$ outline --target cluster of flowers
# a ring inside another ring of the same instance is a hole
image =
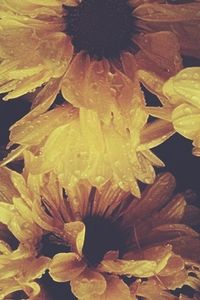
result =
[[[140,299],[155,300],[200,300],[200,237],[197,229],[200,224],[200,209],[190,201],[193,196],[187,193],[174,194],[175,180],[171,173],[156,174],[154,168],[165,165],[151,150],[165,141],[176,132],[193,141],[193,155],[200,156],[200,67],[183,68],[183,55],[200,59],[200,0],[182,1],[146,0],[0,0],[0,93],[4,94],[5,101],[25,95],[32,105],[30,112],[10,127],[9,154],[1,161],[0,174],[0,299],[65,300],[75,299],[82,300],[132,300]],[[146,102],[144,89],[155,95],[160,102],[158,107],[150,107]],[[5,166],[15,160],[23,160],[23,169],[20,173]],[[56,104],[59,97],[63,104]],[[141,188],[142,184],[147,184],[146,188]]]

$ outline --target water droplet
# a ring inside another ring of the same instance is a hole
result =
[[[200,75],[198,73],[194,73],[193,76],[194,79],[199,79],[200,77]]]
[[[182,79],[187,79],[188,77],[189,76],[185,73],[181,73],[180,76]]]
[[[184,107],[184,111],[186,114],[190,114],[192,111],[192,109],[190,107],[186,107],[185,109]]]
[[[199,98],[196,96],[192,96],[191,99],[191,101],[195,103],[199,102]]]
[[[119,167],[120,166],[120,162],[118,161],[117,161],[114,163],[115,167]]]
[[[95,178],[95,183],[98,185],[104,184],[103,183],[105,180],[106,179],[102,176],[98,176]]]

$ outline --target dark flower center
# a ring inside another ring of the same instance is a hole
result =
[[[130,6],[127,0],[82,0],[78,6],[74,7],[64,6],[66,13],[66,33],[71,36],[74,47],[77,52],[84,50],[93,57],[100,59],[104,57],[107,58],[114,58],[119,56],[122,51],[130,49],[132,44],[131,39],[134,33],[136,33],[135,19],[132,15],[133,8]]]
[[[84,223],[86,227],[86,232],[83,250],[84,257],[86,258],[88,265],[94,267],[98,265],[102,260],[104,256],[108,251],[113,250],[117,250],[121,251],[124,244],[124,239],[119,227],[115,224],[111,223],[111,221],[102,217],[98,216],[89,216],[84,219]]]
[[[83,254],[86,260],[89,267],[94,267],[98,265],[101,261],[106,253],[110,250],[117,250],[121,251],[124,244],[124,238],[122,234],[118,225],[114,224],[109,220],[99,216],[89,216],[84,219],[84,223],[86,227],[86,232],[84,244],[83,249]],[[69,299],[73,300],[77,299],[71,292],[70,284],[68,282],[64,283],[55,282],[50,276],[48,270],[37,282],[43,287],[45,292],[48,299],[53,300],[61,299],[65,294]],[[47,233],[42,236],[40,243],[38,247],[38,255],[41,256],[41,255],[46,256],[52,258],[57,254],[62,252],[70,252],[70,246],[64,241],[59,237],[52,233]]]

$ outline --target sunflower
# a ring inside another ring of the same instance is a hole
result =
[[[36,110],[37,114],[46,110],[51,104],[60,90],[64,98],[76,107],[84,107],[98,111],[103,119],[112,111],[113,103],[123,101],[123,95],[129,92],[131,87],[139,84],[136,74],[137,69],[148,69],[166,79],[179,71],[182,65],[179,53],[199,57],[200,49],[199,24],[200,18],[199,13],[200,5],[198,1],[184,4],[169,4],[164,1],[110,0],[48,0],[44,1],[28,0],[22,3],[11,0],[2,0],[0,7],[0,60],[1,64],[0,87],[0,93],[9,93],[3,98],[6,100],[18,97],[42,87],[41,91],[33,102],[33,107],[38,106]]]
[[[79,185],[66,191],[60,184],[55,174],[51,173],[41,176],[34,176],[29,173],[30,154],[28,152],[24,171],[22,175],[6,168],[0,170],[1,183],[0,192],[2,196],[0,221],[1,226],[0,235],[1,240],[0,245],[0,299],[17,299],[21,298],[38,299],[58,299],[58,295],[64,299],[77,299],[126,299],[132,299],[145,293],[144,286],[149,287],[153,282],[165,295],[170,295],[171,291],[186,285],[191,286],[194,291],[199,289],[200,280],[199,276],[199,251],[200,247],[199,234],[189,227],[199,213],[199,209],[191,205],[187,205],[183,193],[172,197],[175,184],[174,177],[168,173],[158,176],[154,184],[145,190],[141,199],[135,198],[129,193],[125,192],[108,182],[99,190],[93,187],[86,181],[82,181]],[[147,299],[151,299],[152,290]]]
[[[18,156],[23,155],[24,149],[29,149],[35,156],[34,161],[31,166],[31,172],[34,174],[40,174],[52,171],[58,176],[61,183],[66,187],[69,185],[76,185],[78,181],[84,179],[89,180],[90,184],[94,186],[99,187],[110,180],[121,188],[126,191],[130,191],[137,196],[140,196],[140,191],[136,180],[146,183],[153,183],[155,176],[154,166],[160,167],[165,165],[153,153],[150,149],[158,145],[164,141],[174,133],[173,125],[169,122],[159,120],[151,123],[147,123],[148,115],[144,112],[143,107],[135,104],[135,108],[129,112],[129,116],[119,114],[118,118],[113,117],[112,122],[107,124],[100,120],[96,112],[85,108],[77,109],[68,104],[63,106],[59,106],[49,111],[44,113],[32,120],[27,121],[27,117],[23,120],[21,120],[11,128],[10,140],[12,144],[21,145],[9,154],[2,164],[2,166],[13,160]]]
[[[200,67],[192,67],[190,68],[186,68],[181,71],[176,75],[170,78],[166,83],[160,82],[160,86],[164,85],[160,91],[160,99],[164,99],[162,107],[152,107],[147,109],[149,113],[159,118],[167,120],[172,122],[175,130],[182,135],[187,138],[193,141],[193,154],[200,157]],[[143,71],[143,77],[150,78],[146,72],[145,76]],[[147,82],[148,78],[144,81]]]

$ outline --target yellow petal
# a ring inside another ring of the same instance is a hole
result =
[[[171,78],[164,84],[163,88],[163,92],[172,104],[181,104],[183,101],[188,103],[198,108],[200,108],[200,94],[199,90],[200,86],[200,67],[193,67],[189,68],[186,68],[181,71],[175,76]]]
[[[49,273],[52,278],[57,282],[64,282],[72,280],[78,277],[83,270],[84,270],[86,266],[83,260],[77,254],[73,253],[59,253],[53,257],[52,261],[49,267]]]
[[[186,104],[182,104],[175,109],[172,114],[172,119],[175,130],[182,135],[193,140],[197,136],[199,135],[200,127],[200,110],[190,105]]]
[[[33,120],[26,120],[26,122],[21,124],[18,126],[14,125],[11,129],[10,140],[14,143],[19,143],[23,145],[29,145],[40,144],[44,138],[50,134],[54,129],[62,124],[64,120],[70,120],[71,114],[73,110],[71,106],[66,107],[66,108],[61,106],[57,108],[39,116]],[[55,120],[51,123],[50,120]],[[74,117],[77,114],[75,113]]]

